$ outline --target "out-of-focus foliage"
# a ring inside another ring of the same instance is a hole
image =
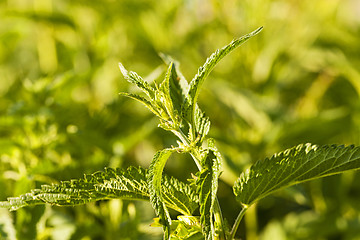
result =
[[[210,135],[216,139],[225,161],[219,192],[220,203],[228,207],[223,209],[227,219],[234,219],[239,208],[233,197],[230,187],[241,172],[253,162],[280,150],[302,143],[327,144],[331,143],[360,144],[360,44],[360,3],[356,0],[285,1],[256,0],[136,1],[3,0],[0,4],[0,200],[19,195],[41,185],[74,178],[108,167],[125,167],[129,165],[148,166],[156,150],[174,144],[168,134],[156,127],[158,123],[143,106],[126,98],[119,98],[118,92],[128,91],[128,87],[118,68],[118,62],[122,62],[151,81],[164,73],[165,69],[157,52],[165,52],[181,62],[181,70],[189,80],[210,53],[232,40],[260,26],[264,26],[263,33],[229,56],[217,66],[204,84],[199,103],[211,120]],[[360,237],[359,173],[348,173],[294,187],[262,200],[253,211],[248,212],[239,232],[243,239],[307,239],[353,239]],[[0,211],[0,236],[9,239],[160,239],[162,229],[152,228],[153,232],[147,232],[154,214],[149,203],[111,200],[72,208],[47,207],[41,206],[19,210],[13,213]],[[185,180],[196,170],[189,159],[180,157],[165,167],[169,174]]]

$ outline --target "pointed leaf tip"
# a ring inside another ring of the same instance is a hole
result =
[[[124,77],[126,77],[128,74],[128,72],[122,64],[122,63],[119,62],[118,65],[120,69],[120,70]]]
[[[227,45],[220,49],[218,49],[207,58],[203,66],[199,67],[198,71],[190,83],[189,89],[181,111],[183,116],[188,122],[193,123],[195,118],[196,110],[197,99],[200,91],[201,86],[206,78],[217,64],[218,62],[235,49],[244,43],[249,39],[259,33],[264,27],[259,27],[259,28],[250,33],[247,34],[239,38],[232,41]]]
[[[253,36],[257,34],[263,30],[263,26],[262,26],[258,28],[249,34],[249,35]]]

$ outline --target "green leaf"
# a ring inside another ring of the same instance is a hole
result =
[[[105,199],[113,198],[117,198],[133,200],[149,200],[150,196],[148,188],[147,177],[148,170],[141,168],[129,167],[127,170],[119,169],[106,168],[104,172],[97,172],[93,174],[85,175],[82,179],[67,181],[63,181],[59,184],[44,185],[39,189],[35,189],[30,192],[15,198],[8,198],[8,201],[0,202],[0,207],[15,210],[22,207],[48,203],[60,206],[72,206]],[[198,198],[193,189],[188,185],[174,178],[165,175],[163,178],[162,192],[166,206],[175,210],[185,215],[190,215],[195,211],[198,206]]]
[[[190,87],[184,104],[182,109],[182,113],[185,119],[187,119],[191,124],[193,121],[195,108],[200,89],[204,81],[219,61],[233,50],[261,31],[263,27],[260,27],[254,31],[235,40],[234,40],[226,46],[221,49],[216,50],[206,61],[203,66],[200,67],[197,73],[190,83]]]
[[[191,215],[199,206],[199,201],[198,197],[193,189],[189,184],[186,184],[173,177],[169,177],[167,175],[163,176],[162,189],[162,197],[165,202],[166,206],[175,210],[185,215]]]
[[[152,112],[157,116],[161,118],[161,115],[153,105],[152,103],[143,97],[140,96],[136,94],[133,94],[124,92],[120,92],[119,95],[125,96],[133,99],[138,101],[143,104]]]
[[[179,114],[181,111],[181,105],[185,99],[184,90],[180,84],[180,79],[177,74],[174,63],[170,63],[165,77],[163,81],[159,86],[155,84],[155,88],[152,88],[150,85],[134,72],[129,72],[125,69],[121,63],[118,64],[123,74],[128,81],[135,84],[144,92],[145,92],[150,99],[149,100],[136,94],[124,93],[120,93],[121,95],[129,97],[135,99],[143,104],[151,111],[160,118],[161,122],[160,127],[169,130],[179,129],[181,126],[181,118]]]
[[[163,53],[160,53],[159,55],[166,64],[167,65],[173,64],[173,65],[175,69],[175,74],[177,75],[176,80],[178,81],[174,81],[174,84],[176,87],[177,89],[181,89],[181,95],[183,96],[184,100],[186,95],[187,95],[189,87],[189,85],[187,81],[179,69],[180,63],[172,58],[170,56]],[[175,85],[179,85],[179,88]],[[173,78],[174,80],[176,79],[174,78]],[[171,86],[171,83],[170,84]]]
[[[178,217],[177,215],[177,220],[173,220],[172,222],[171,229],[170,240],[204,240],[204,237],[201,230],[200,220],[198,216],[193,216],[179,215]],[[153,227],[162,227],[162,225],[159,218],[154,218],[154,222],[149,226]]]
[[[167,77],[169,84],[168,86],[171,99],[174,106],[174,109],[179,113],[181,113],[181,107],[185,99],[186,93],[182,83],[181,84],[181,79],[178,75],[175,66],[175,62],[174,64],[173,62],[169,64],[168,72],[167,73]],[[187,86],[187,82],[185,80],[186,84]]]
[[[279,189],[285,187],[322,177],[341,173],[348,170],[360,169],[360,147],[349,146],[345,147],[342,145],[320,146],[307,144],[302,144],[274,155],[270,158],[257,162],[248,170],[242,174],[235,183],[233,189],[237,200],[244,205],[249,205]]]
[[[120,63],[119,62],[119,67],[125,79],[127,80],[131,83],[133,83],[146,94],[152,100],[154,99],[155,95],[155,90],[144,80],[135,72],[131,71],[130,72],[126,70],[124,66]]]
[[[199,138],[198,141],[198,145],[201,145],[203,141],[208,133],[210,129],[210,122],[209,118],[205,115],[205,113],[201,111],[199,107],[196,104],[195,111],[195,117],[194,119],[196,136],[193,137],[193,139]]]
[[[203,168],[198,176],[196,184],[198,186],[197,191],[199,195],[200,211],[201,216],[200,221],[202,226],[202,230],[205,235],[205,239],[211,239],[215,236],[215,232],[213,220],[214,203],[216,199],[216,195],[218,187],[218,180],[220,173],[220,157],[215,149],[208,149],[206,155],[203,159],[201,164]]]
[[[173,64],[171,63],[166,73],[166,75],[162,83],[160,84],[159,89],[161,91],[157,91],[156,99],[158,100],[160,106],[162,106],[161,108],[165,110],[167,114],[170,118],[171,119],[172,123],[176,125],[180,119],[176,116],[178,116],[178,112],[174,109],[173,96],[172,90],[170,87],[170,82],[172,77],[174,77],[174,73]]]
[[[40,189],[35,189],[30,192],[15,198],[8,198],[8,202],[0,202],[0,207],[7,208],[14,210],[25,206],[49,203],[61,206],[72,206],[102,199],[113,198],[132,199],[145,200],[149,199],[146,178],[146,171],[140,168],[130,167],[125,171],[121,169],[115,169],[108,168],[103,172],[97,172],[93,174],[86,175],[82,178],[77,180],[63,181],[59,184],[46,185],[42,185]]]
[[[171,219],[164,200],[161,185],[162,187],[162,178],[163,170],[167,161],[170,156],[175,150],[173,149],[164,149],[157,152],[154,156],[149,168],[148,176],[147,176],[149,188],[150,197],[150,201],[152,205],[160,219],[160,223],[163,224],[164,232],[164,238],[169,240],[170,233]]]
[[[174,226],[176,223],[176,229],[172,231],[170,238],[172,240],[204,240],[204,237],[201,231],[201,226],[199,221],[199,217],[191,216],[177,216],[177,220],[174,221]]]

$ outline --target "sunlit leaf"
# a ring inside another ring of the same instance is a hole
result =
[[[199,207],[198,203],[199,203],[198,195],[196,195],[194,191],[189,184],[186,184],[173,177],[169,177],[166,175],[164,175],[162,185],[162,197],[165,202],[166,206],[186,215],[190,215]]]
[[[132,200],[149,200],[150,196],[148,188],[147,178],[146,178],[148,170],[138,167],[129,167],[127,170],[119,169],[106,168],[104,172],[97,172],[93,174],[89,174],[80,179],[68,181],[63,181],[59,184],[44,185],[39,189],[35,189],[30,192],[17,197],[8,198],[8,201],[0,202],[0,207],[12,210],[16,210],[22,207],[48,203],[60,206],[72,206],[105,199],[118,198]],[[163,179],[162,192],[166,206],[186,215],[190,215],[198,206],[198,200],[194,190],[188,185],[174,178],[164,175]]]
[[[120,63],[119,62],[119,67],[125,79],[129,81],[131,83],[133,83],[140,89],[145,93],[147,94],[150,99],[154,99],[154,94],[155,90],[145,81],[135,72],[126,70],[124,66]]]
[[[205,115],[205,113],[201,111],[197,105],[196,104],[195,111],[195,116],[194,120],[195,128],[195,132],[196,136],[194,136],[194,138],[195,140],[198,136],[199,138],[198,144],[201,145],[201,144],[205,138],[208,133],[210,129],[210,122],[209,118]]]
[[[196,105],[198,96],[202,85],[204,81],[219,61],[233,50],[252,37],[259,33],[262,29],[262,26],[254,31],[235,40],[234,40],[226,46],[221,49],[216,50],[206,61],[203,66],[199,68],[197,73],[190,83],[189,91],[182,109],[183,116],[190,122],[194,122],[192,120],[194,116],[195,107]]]
[[[202,230],[205,235],[206,239],[213,239],[215,233],[212,214],[214,209],[214,203],[216,199],[216,195],[218,187],[218,180],[220,173],[220,157],[216,151],[210,149],[204,158],[201,164],[203,168],[199,174],[196,182],[197,186],[197,191],[199,195],[200,211],[201,216],[200,221],[202,226]]]
[[[127,93],[123,92],[122,91],[119,95],[128,97],[138,101],[143,104],[152,112],[156,115],[156,116],[161,117],[160,113],[158,111],[152,104],[152,103],[143,97],[140,96],[136,94]]]
[[[341,173],[348,170],[360,169],[360,147],[351,146],[345,147],[342,145],[321,146],[306,144],[302,144],[274,155],[270,158],[257,162],[248,170],[240,176],[233,187],[236,198],[242,205],[249,205],[279,189],[296,184],[318,178]]]
[[[198,216],[193,216],[179,215],[178,217],[177,215],[177,220],[173,220],[172,222],[171,229],[170,240],[203,240],[205,239],[203,233],[202,235],[200,220]],[[154,218],[154,222],[152,222],[150,226],[153,227],[162,227],[162,225],[159,218]]]
[[[178,113],[179,112],[174,109],[174,92],[173,92],[175,89],[170,88],[170,82],[176,73],[172,63],[171,63],[168,68],[166,75],[162,83],[160,84],[158,93],[157,98],[159,100],[160,104],[170,118],[173,124],[178,122]],[[175,101],[177,100],[175,97]]]
[[[150,197],[150,201],[152,205],[160,219],[160,223],[163,224],[164,230],[164,238],[169,240],[170,233],[171,219],[164,200],[162,192],[162,180],[163,170],[167,161],[170,156],[174,151],[174,149],[164,149],[157,152],[154,156],[151,164],[149,168],[148,176],[147,176],[149,188]]]
[[[174,98],[177,98],[179,101],[180,99],[182,100],[181,105],[185,99],[185,97],[188,93],[189,87],[189,85],[187,81],[179,69],[180,63],[172,58],[172,57],[163,53],[158,54],[168,66],[172,65],[171,69],[172,75],[171,79],[170,80],[170,88],[174,87],[177,90],[173,91],[174,93]],[[181,91],[179,93],[178,89],[179,90]],[[175,102],[178,100],[173,101]],[[177,105],[176,108],[178,107]]]
[[[175,63],[171,63],[168,70],[167,75],[169,83],[169,90],[172,101],[174,107],[178,113],[181,113],[181,106],[185,99],[185,95],[186,93],[182,83],[181,82],[181,78],[178,76]],[[186,84],[188,83],[185,80]]]
[[[204,240],[204,237],[201,231],[201,226],[199,217],[191,216],[181,216],[181,215],[176,218],[179,220],[175,220],[173,224],[177,224],[175,229],[172,232],[170,238],[172,240]]]

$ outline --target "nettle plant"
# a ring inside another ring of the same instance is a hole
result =
[[[134,84],[145,93],[145,97],[130,93],[121,93],[121,95],[135,99],[143,104],[160,119],[159,127],[171,132],[178,138],[178,146],[166,148],[157,152],[154,156],[148,169],[133,166],[126,169],[117,169],[107,168],[103,171],[94,173],[75,180],[63,181],[59,184],[45,185],[26,194],[0,202],[0,207],[16,210],[22,207],[47,203],[62,206],[72,206],[100,200],[113,198],[150,201],[158,217],[151,226],[162,226],[164,231],[164,239],[220,240],[233,240],[242,218],[249,207],[260,199],[282,188],[314,179],[360,168],[360,148],[352,146],[345,147],[342,145],[318,146],[310,144],[302,144],[286,150],[256,163],[240,175],[233,186],[234,196],[239,203],[239,213],[231,229],[227,225],[227,221],[223,219],[221,207],[217,198],[218,180],[221,173],[221,167],[222,159],[213,139],[207,137],[210,127],[210,120],[200,108],[197,101],[201,87],[205,79],[220,60],[237,47],[261,31],[262,27],[234,41],[223,48],[216,51],[209,57],[189,84],[176,67],[174,62],[168,61],[168,67],[164,80],[151,86],[136,73],[125,69],[123,65],[119,64],[121,72],[128,81]],[[186,184],[173,177],[163,174],[164,166],[172,153],[190,154],[199,170]],[[176,220],[170,217],[169,208],[179,213]],[[200,217],[192,215],[198,208]]]

